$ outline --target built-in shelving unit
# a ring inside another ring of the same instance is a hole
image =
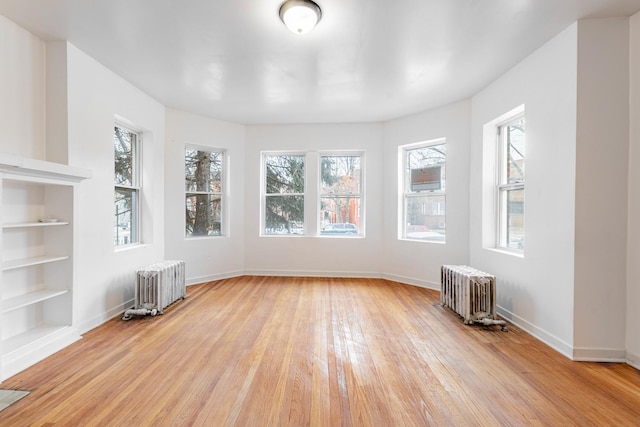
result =
[[[2,316],[0,380],[9,377],[66,346],[80,338],[76,325],[74,249],[75,233],[74,229],[78,186],[81,181],[90,177],[90,171],[60,164],[8,155],[0,153],[0,190],[2,209],[0,242],[1,246],[0,312]]]

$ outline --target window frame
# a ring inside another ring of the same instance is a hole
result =
[[[113,127],[114,137],[114,197],[118,190],[130,191],[132,195],[131,218],[131,229],[129,242],[120,244],[119,245],[116,231],[114,238],[114,248],[121,248],[132,245],[136,245],[141,243],[141,215],[142,181],[142,148],[143,132],[137,130],[116,120]],[[125,185],[116,183],[115,163],[116,162],[115,151],[115,137],[116,127],[128,133],[136,136],[135,140],[131,144],[131,181],[131,185]],[[114,209],[115,211],[116,206],[114,198]],[[114,211],[114,217],[118,214]]]
[[[184,216],[185,231],[184,238],[189,240],[196,239],[201,239],[226,237],[228,228],[226,211],[227,185],[227,151],[222,148],[205,146],[187,143],[184,146],[185,169],[186,167],[186,154],[187,150],[193,150],[201,152],[214,153],[220,153],[222,156],[220,176],[220,192],[210,191],[189,191],[186,187],[186,168],[185,171],[184,201],[185,205]],[[219,234],[203,235],[192,235],[187,234],[187,207],[186,209],[187,197],[190,195],[202,195],[219,196],[220,200],[220,229]]]
[[[523,207],[525,204],[525,188],[526,172],[520,181],[513,183],[508,183],[508,166],[509,162],[508,157],[509,142],[507,140],[507,135],[506,128],[511,125],[523,119],[525,124],[524,139],[525,152],[523,155],[524,164],[526,165],[526,122],[524,109],[509,116],[496,124],[497,156],[497,171],[495,192],[496,204],[496,248],[500,250],[511,252],[518,254],[524,254],[524,241],[525,237],[524,220],[525,217],[524,208],[522,213],[523,221],[523,235],[521,240],[522,244],[522,248],[515,248],[508,245],[509,228],[508,224],[509,218],[509,210],[508,201],[509,193],[515,191],[522,191]]]
[[[411,178],[410,173],[411,169],[408,163],[408,152],[415,150],[443,145],[447,148],[447,139],[444,137],[399,146],[399,160],[398,164],[399,168],[399,216],[398,239],[418,242],[442,244],[446,244],[447,217],[446,200],[446,172],[447,168],[448,152],[445,150],[444,169],[444,177],[441,176],[441,188],[437,190],[433,190],[417,191],[411,190]],[[428,195],[443,196],[445,205],[444,212],[444,227],[445,233],[442,238],[435,236],[423,238],[412,237],[408,236],[408,229],[409,225],[407,220],[408,210],[407,206],[410,199],[415,198],[424,197]]]
[[[365,181],[365,155],[364,151],[341,151],[330,150],[318,152],[318,164],[317,185],[318,193],[317,202],[318,210],[316,216],[318,220],[317,231],[318,236],[330,238],[342,237],[353,238],[361,238],[365,237],[365,191],[364,187]],[[322,190],[323,185],[322,178],[322,161],[323,157],[359,157],[360,166],[359,169],[359,192],[356,194],[347,192],[343,193],[324,193]],[[322,233],[323,228],[322,219],[322,199],[328,196],[358,198],[359,201],[357,214],[356,233],[338,233],[334,234],[326,233]]]
[[[307,212],[308,176],[308,152],[304,151],[263,151],[261,154],[261,190],[260,237],[297,237],[306,236],[308,227],[307,222]],[[302,157],[303,161],[303,177],[304,181],[303,188],[303,192],[289,193],[267,193],[267,158],[276,156],[281,157],[287,156],[298,157]],[[302,215],[302,220],[303,224],[301,233],[267,233],[267,217],[266,212],[268,204],[268,197],[284,197],[301,197],[303,202]]]

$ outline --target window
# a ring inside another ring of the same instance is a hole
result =
[[[263,166],[265,182],[264,203],[264,226],[263,230],[265,235],[298,234],[304,234],[304,209],[305,187],[305,154],[263,154]]]
[[[116,246],[130,244],[139,242],[139,224],[140,176],[140,148],[141,134],[117,125],[114,128],[114,171],[115,199],[115,227],[114,242]]]
[[[518,250],[524,250],[524,213],[525,191],[525,120],[524,115],[520,115],[498,126],[498,160],[499,170],[497,190],[498,210],[498,234],[497,238],[498,246]]]
[[[329,155],[320,155],[320,234],[325,235],[354,235],[361,234],[361,200],[362,186],[361,182],[362,154],[348,155]]]
[[[446,171],[446,145],[441,138],[440,140],[400,147],[400,152],[403,169],[402,177],[403,181],[403,191],[402,210],[403,226],[401,230],[401,238],[444,242],[446,235],[446,198],[445,193]]]
[[[186,237],[211,236],[219,236],[223,234],[222,217],[224,178],[224,152],[220,150],[208,150],[191,147],[185,147],[185,191],[186,211],[185,233]]]

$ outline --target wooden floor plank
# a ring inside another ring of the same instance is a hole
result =
[[[377,279],[292,278],[248,276],[188,287],[188,299],[174,303],[162,316],[139,318],[126,322],[116,318],[85,334],[83,339],[2,383],[4,389],[30,390],[30,394],[0,412],[1,426],[127,426],[386,426],[568,425],[637,426],[640,419],[640,373],[628,365],[572,362],[514,326],[504,333],[497,327],[466,326],[454,312],[439,305],[439,292]]]

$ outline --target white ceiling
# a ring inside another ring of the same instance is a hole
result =
[[[0,13],[43,38],[66,40],[167,106],[238,123],[307,123],[380,121],[402,116],[469,97],[575,21],[587,17],[629,16],[640,9],[639,0],[316,0],[323,10],[322,20],[312,33],[301,36],[289,32],[279,20],[278,10],[282,0],[0,0]]]

